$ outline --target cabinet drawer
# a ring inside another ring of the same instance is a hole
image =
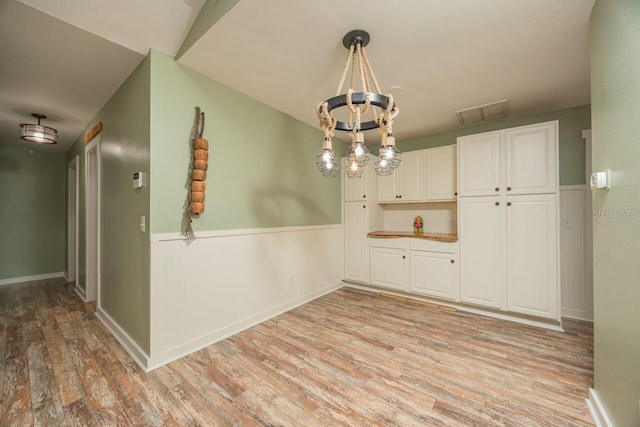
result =
[[[405,250],[409,248],[409,239],[403,238],[369,238],[369,246],[372,247],[388,248],[393,249],[403,249]]]
[[[458,242],[446,242],[424,239],[411,239],[410,249],[413,250],[447,253],[458,254]]]

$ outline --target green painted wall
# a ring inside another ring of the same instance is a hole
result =
[[[102,309],[114,319],[138,344],[144,350],[149,352],[149,322],[150,317],[149,300],[150,280],[149,276],[150,254],[150,235],[139,231],[140,216],[146,216],[148,226],[150,221],[150,187],[148,183],[143,189],[132,189],[132,173],[140,171],[149,174],[150,124],[150,60],[148,56],[120,87],[66,154],[67,162],[78,154],[79,158],[80,196],[80,236],[79,285],[84,288],[85,284],[84,179],[85,175],[84,158],[85,143],[82,136],[98,121],[103,122],[101,154],[101,221],[100,236],[101,287],[100,296]]]
[[[561,185],[572,185],[585,184],[585,145],[581,135],[583,129],[591,129],[591,109],[589,105],[550,112],[531,116],[510,118],[506,120],[478,126],[468,127],[451,131],[399,141],[397,145],[401,151],[410,151],[447,145],[456,144],[457,137],[467,135],[513,127],[554,120],[559,120],[559,169]]]
[[[594,171],[610,168],[612,172],[612,189],[593,191],[594,285],[595,364],[595,388],[615,426],[639,426],[640,372],[640,228],[640,104],[640,2],[636,0],[597,0],[591,15],[591,46],[593,166]]]
[[[24,147],[0,145],[0,236],[2,236],[0,246],[0,279],[4,279],[51,273],[63,272],[65,268],[65,255],[63,251],[65,239],[65,157],[61,154],[34,150],[33,156],[29,154],[29,146],[25,143]]]
[[[207,0],[197,16],[175,58],[178,59],[195,43],[221,18],[234,6],[238,3],[239,0]]]
[[[186,194],[185,184],[189,159],[188,140],[194,117],[194,107],[199,106],[206,114],[206,126],[204,135],[209,141],[209,168],[206,183],[206,212],[193,222],[194,231],[329,224],[340,223],[340,178],[323,178],[315,166],[315,155],[321,150],[322,134],[319,129],[314,128],[187,68],[176,63],[173,58],[152,50],[151,57],[151,214],[153,219],[151,229],[152,233],[179,232],[181,227],[182,209]],[[334,147],[338,153],[343,153],[346,145],[336,140]]]

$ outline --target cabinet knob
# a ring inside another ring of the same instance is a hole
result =
[[[363,198],[366,198],[366,195],[363,195]]]
[[[495,205],[498,206],[499,206],[500,202],[497,202],[496,200]]]
[[[454,195],[457,196],[458,194],[459,193],[455,192]]]
[[[399,197],[400,196],[396,195],[395,198],[398,199]]]
[[[366,208],[366,205],[361,206],[364,208],[362,209]]]
[[[495,191],[498,192],[499,191],[499,187],[495,187]]]
[[[511,206],[511,202],[507,202],[507,206]]]
[[[451,263],[453,264],[455,262],[452,258]]]
[[[404,255],[403,254],[402,259],[406,259],[406,256]]]
[[[402,195],[397,196],[400,198],[402,198]]]
[[[507,191],[510,191],[511,189],[511,188],[509,185],[507,188]]]

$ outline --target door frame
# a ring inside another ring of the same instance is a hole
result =
[[[100,281],[100,234],[101,188],[100,170],[101,164],[101,135],[97,135],[85,146],[85,237],[86,241],[85,252],[85,261],[86,273],[85,290],[86,294],[85,301],[93,301],[98,300],[99,307]],[[90,216],[90,196],[89,191],[92,178],[96,180],[97,194],[95,195],[96,207],[95,217]],[[93,276],[94,272],[90,271],[92,265],[89,261],[89,257],[92,250],[95,250],[96,261],[95,266],[95,276]],[[90,166],[89,158],[95,153],[96,159],[96,166],[94,171]],[[94,226],[96,230],[96,237],[94,242],[89,231]],[[91,277],[95,277],[95,283],[92,283]]]
[[[79,187],[78,170],[79,156],[76,155],[67,165],[67,249],[67,273],[66,280],[69,282],[76,282],[76,291],[80,290],[77,282],[78,280],[78,259],[79,227]],[[71,198],[72,189],[74,194],[74,198]],[[73,176],[73,183],[70,177]],[[73,269],[71,264],[73,260]],[[74,216],[72,217],[72,211]]]

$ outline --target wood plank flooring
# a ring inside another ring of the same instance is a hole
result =
[[[593,425],[584,401],[593,378],[593,353],[592,324],[565,320],[565,334],[459,312],[452,312],[349,290],[339,290],[145,375],[95,317],[95,306],[81,302],[70,286],[59,279],[0,287],[0,426],[105,425],[193,426],[197,425],[332,426],[342,425],[363,426],[386,425],[409,426],[579,426]]]

